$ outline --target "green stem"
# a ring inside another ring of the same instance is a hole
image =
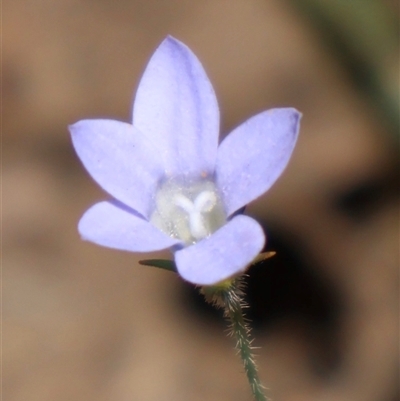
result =
[[[225,314],[230,321],[233,334],[235,335],[237,341],[236,346],[239,352],[244,365],[244,367],[252,392],[256,401],[268,401],[263,391],[263,387],[258,376],[258,372],[251,346],[252,342],[250,338],[250,329],[244,318],[243,311],[243,307],[246,307],[242,298],[239,290],[233,286],[223,293],[223,295],[225,306]]]
[[[255,401],[266,401],[268,400],[264,393],[264,389],[258,376],[258,371],[252,351],[252,340],[250,337],[250,329],[244,317],[243,310],[247,306],[243,299],[243,293],[241,287],[241,281],[238,279],[224,287],[215,288],[203,288],[203,293],[208,301],[219,307],[223,307],[225,317],[229,320],[232,331],[232,335],[236,336],[236,348],[239,352]]]

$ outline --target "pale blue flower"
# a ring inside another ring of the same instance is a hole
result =
[[[294,108],[271,109],[254,116],[238,127],[218,146],[219,128],[219,109],[213,88],[200,62],[187,46],[171,37],[167,37],[153,55],[140,82],[134,103],[132,124],[118,121],[102,119],[80,121],[70,127],[74,147],[80,159],[92,177],[113,199],[95,204],[83,216],[79,223],[79,232],[83,238],[106,247],[135,252],[149,252],[170,248],[174,254],[178,273],[187,281],[200,285],[212,285],[241,273],[263,248],[266,239],[261,226],[253,219],[236,212],[268,190],[285,168],[291,155],[298,135],[300,115]]]

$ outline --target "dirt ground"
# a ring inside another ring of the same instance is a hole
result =
[[[107,197],[87,175],[73,151],[66,126],[82,118],[103,117],[129,121],[134,91],[150,55],[168,33],[188,44],[203,63],[215,87],[221,109],[223,134],[262,109],[292,105],[303,113],[300,140],[288,168],[275,186],[247,210],[265,224],[272,249],[279,251],[275,259],[249,273],[250,315],[254,320],[260,374],[273,401],[397,401],[398,359],[398,286],[399,226],[398,201],[393,189],[397,154],[380,116],[354,88],[346,72],[325,47],[314,29],[288,3],[277,0],[171,0],[121,1],[91,0],[15,0],[3,3],[2,226],[3,397],[5,401],[132,401],[178,400],[243,401],[252,399],[231,338],[227,338],[224,322],[203,306],[193,289],[171,273],[138,265],[139,255],[104,249],[80,240],[76,227],[81,214],[92,204]]]

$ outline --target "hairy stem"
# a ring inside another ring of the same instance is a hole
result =
[[[240,279],[234,281],[227,286],[218,288],[214,288],[210,291],[203,288],[203,292],[207,300],[211,302],[218,307],[223,307],[225,317],[229,320],[232,331],[232,335],[236,337],[236,347],[242,360],[247,378],[249,382],[255,401],[267,401],[267,397],[265,396],[263,387],[258,376],[258,371],[252,351],[252,340],[250,337],[250,329],[244,317],[243,310],[247,306],[243,298],[242,286]]]

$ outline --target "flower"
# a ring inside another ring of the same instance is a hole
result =
[[[268,190],[287,165],[298,135],[300,115],[294,108],[279,108],[265,111],[251,118],[237,128],[218,145],[219,129],[219,109],[213,88],[200,62],[187,46],[172,37],[167,37],[153,55],[139,84],[133,108],[133,124],[105,119],[82,120],[70,126],[73,145],[84,166],[93,178],[113,199],[94,204],[81,218],[78,228],[82,238],[106,247],[135,252],[148,252],[170,248],[174,254],[177,269],[182,278],[197,285],[213,285],[243,272],[264,246],[265,238],[262,228],[255,220],[237,212],[242,208]]]

